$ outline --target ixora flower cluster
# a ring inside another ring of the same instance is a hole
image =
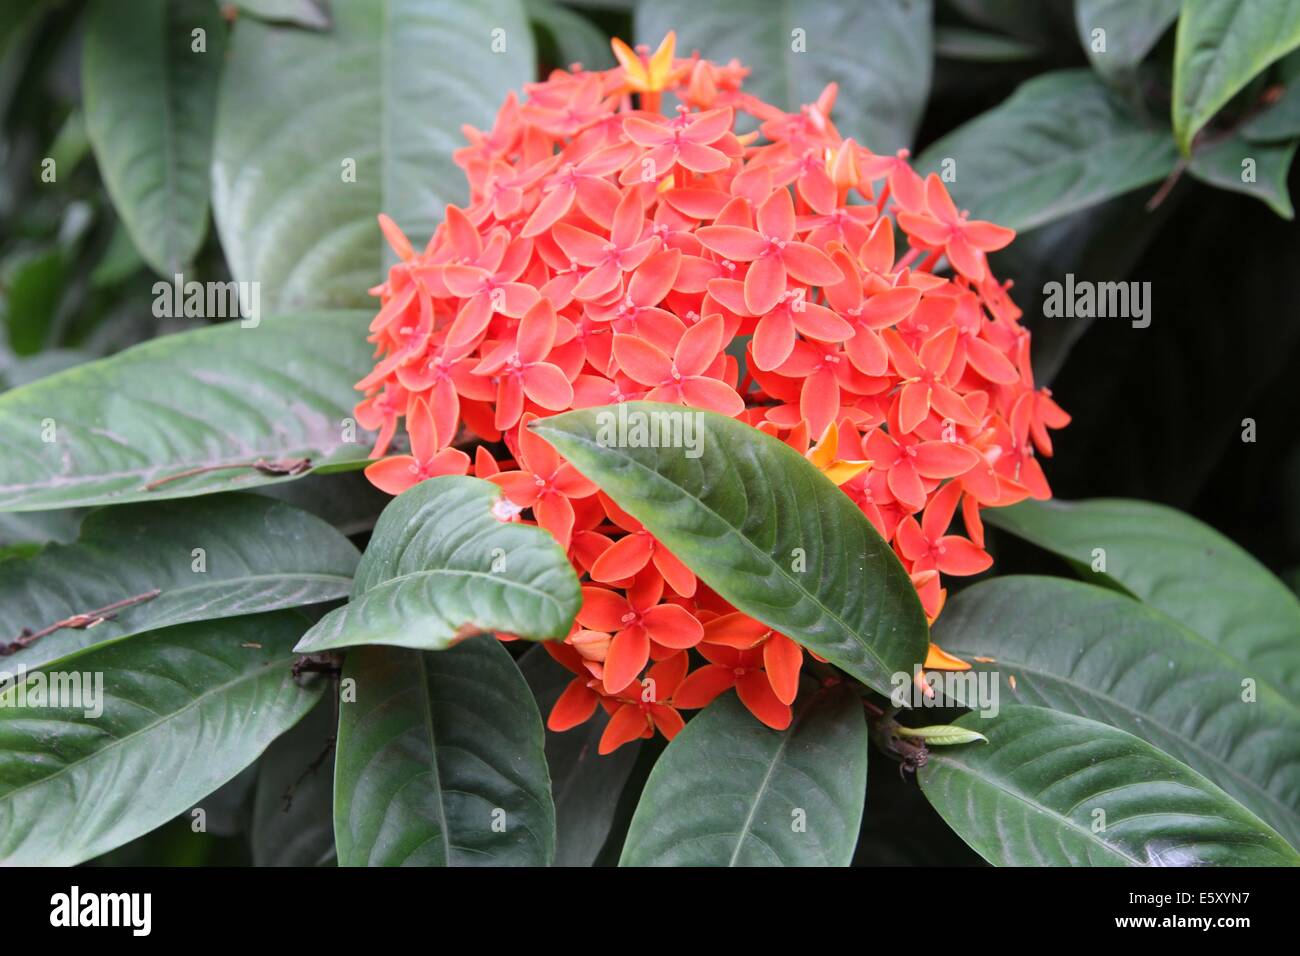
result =
[[[1020,313],[988,268],[985,254],[1009,244],[1013,232],[958,211],[939,177],[920,178],[901,152],[883,156],[839,135],[830,118],[835,86],[797,113],[784,112],[741,91],[744,66],[676,58],[671,34],[653,55],[614,43],[620,66],[606,71],[562,70],[506,99],[491,130],[464,129],[470,144],[455,154],[472,190],[467,208],[452,207],[423,252],[417,251],[386,216],[380,224],[400,260],[375,291],[383,303],[371,326],[379,364],[361,383],[357,420],[380,434],[372,456],[385,456],[402,417],[412,450],[369,465],[369,480],[393,495],[430,476],[472,473],[501,485],[504,495],[560,541],[584,581],[582,610],[567,641],[544,646],[576,675],[548,717],[555,731],[574,727],[602,707],[611,714],[600,751],[661,731],[669,739],[682,727],[681,709],[700,708],[731,687],[757,719],[778,730],[790,723],[804,651],[794,641],[735,611],[526,425],[537,416],[643,398],[705,409],[741,419],[799,449],[850,496],[905,564],[931,620],[944,604],[941,575],[971,575],[989,567],[979,510],[1051,494],[1035,454],[1051,455],[1049,432],[1070,420],[1044,389],[1035,389]],[[929,667],[967,667],[932,647]],[[672,117],[660,114],[665,91],[681,101]],[[736,133],[736,114],[752,116],[753,132]],[[744,342],[743,370],[728,345]],[[949,528],[960,509],[965,536]],[[692,670],[692,648],[705,663]]]

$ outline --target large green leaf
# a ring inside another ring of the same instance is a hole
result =
[[[726,3],[701,3],[696,0],[656,0],[637,4],[634,29],[638,41],[656,47],[670,29],[677,31],[679,56],[698,50],[705,57],[724,63],[735,57],[752,70],[743,89],[786,110],[797,111],[801,105],[814,102],[828,83],[838,83],[839,91],[832,117],[841,133],[880,153],[910,146],[928,95],[932,66],[932,3],[928,0],[824,0],[815,4],[797,4],[779,0],[730,0]]]
[[[462,123],[488,128],[506,92],[534,79],[533,40],[519,0],[481,0],[475,3],[427,2],[420,0],[351,0],[333,5],[333,29],[323,34],[241,18],[233,33],[231,54],[219,95],[213,174],[214,214],[226,256],[237,279],[260,281],[263,307],[271,311],[306,305],[368,306],[367,290],[383,275],[383,246],[375,215],[388,212],[419,246],[430,236],[447,202],[464,203],[468,193],[464,173],[451,160],[453,150],[463,145]]]
[[[1178,25],[1175,48],[1172,119],[1175,136],[1181,151],[1190,155],[1192,138],[1219,109],[1266,67],[1300,45],[1300,0],[1195,0],[1185,3]]]
[[[677,735],[654,767],[632,820],[620,866],[847,866],[852,859],[866,795],[868,734],[861,702],[845,685],[807,696],[796,711],[794,723],[781,733],[758,722],[731,693],[716,701]]]
[[[881,692],[889,693],[892,674],[911,670],[925,656],[929,631],[915,589],[895,555],[849,498],[790,446],[745,424],[714,413],[649,402],[635,402],[615,407],[581,410],[534,421],[530,426],[737,609],[799,642]],[[637,426],[679,423],[678,437],[698,442],[691,447],[627,447],[638,440]]]
[[[502,495],[498,486],[478,478],[445,476],[421,482],[397,497],[382,513],[356,574],[351,601],[322,618],[297,645],[300,652],[374,643],[433,650],[443,650],[468,633],[496,631],[537,640],[564,638],[582,602],[578,580],[562,548],[545,529],[506,522],[495,513]]]
[[[1104,558],[1104,576],[1204,637],[1244,665],[1247,673],[1261,684],[1272,684],[1291,700],[1300,699],[1300,600],[1253,557],[1216,531],[1182,512],[1158,504],[1122,499],[1096,499],[1077,502],[1031,502],[986,512],[988,522],[1063,556],[1089,570]]]
[[[1036,707],[1009,704],[991,720],[969,712],[957,724],[986,734],[988,742],[932,751],[918,775],[922,790],[949,825],[990,863],[1011,866],[1072,865],[1112,866],[1297,865],[1300,856],[1277,834],[1203,776],[1136,737],[1093,720]]]
[[[323,602],[347,596],[359,555],[348,540],[320,519],[290,506],[258,496],[241,494],[102,509],[87,516],[75,544],[49,546],[33,557],[0,563],[0,643],[7,644],[24,631],[40,632],[74,616],[101,611],[107,619],[90,627],[58,629],[0,660],[4,667],[38,667],[94,644],[102,644],[166,626]],[[103,610],[131,600],[119,609]]]
[[[545,735],[545,754],[551,778],[551,790],[556,809],[557,843],[555,866],[591,866],[596,862],[615,822],[621,796],[627,786],[640,752],[642,740],[633,741],[606,755],[598,754],[599,742],[610,717],[599,707],[592,718],[578,727],[562,732],[547,729]],[[543,717],[549,712],[574,675],[551,658],[543,646],[529,649],[518,661],[518,666],[533,692]]]
[[[1097,720],[1141,737],[1212,780],[1294,843],[1300,843],[1300,705],[1267,686],[1246,693],[1242,664],[1166,616],[1114,590],[1057,578],[1012,576],[983,582],[963,591],[950,600],[935,628],[935,639],[946,650],[965,658],[992,658],[994,662],[975,665],[999,680],[999,699],[1045,706]]]
[[[1139,64],[1178,16],[1182,0],[1142,0],[1136,3],[1131,0],[1075,0],[1075,16],[1081,42],[1094,68],[1102,75],[1110,79],[1131,77]],[[1105,33],[1093,35],[1099,30]]]
[[[354,312],[280,316],[248,328],[234,322],[158,338],[106,359],[78,366],[0,395],[0,510],[29,510],[183,497],[286,480],[285,475],[266,473],[253,465],[259,460],[287,465],[309,459],[309,468],[365,460],[370,438],[351,418],[357,394],[352,387],[373,363],[365,337],[367,316]]]
[[[306,621],[293,612],[275,612],[212,623],[187,624],[87,651],[61,663],[57,671],[31,671],[27,681],[51,680],[48,674],[78,675],[88,688],[93,674],[102,675],[102,713],[94,716],[94,706],[36,707],[33,697],[19,698],[20,687],[0,693],[0,863],[15,865],[71,865],[117,847],[176,816],[254,762],[268,744],[306,714],[320,697],[319,681],[303,686],[291,675],[292,645]],[[61,702],[94,705],[88,700]]]
[[[978,218],[989,219],[1018,230],[1030,229],[1165,178],[1178,158],[1167,132],[1138,119],[1127,104],[1088,69],[1054,71],[1034,78],[1021,85],[1010,98],[930,145],[916,161],[922,171],[953,171],[950,188],[957,203]]]
[[[187,267],[201,244],[206,229],[213,122],[217,85],[224,57],[225,24],[212,0],[139,0],[127,16],[114,0],[98,0],[92,9],[85,38],[82,77],[87,128],[107,189],[138,250],[157,273],[169,277]],[[202,31],[201,44],[193,31]]]
[[[508,652],[493,637],[483,634],[441,654],[385,647],[363,647],[348,654],[337,750],[334,793],[336,846],[340,865],[549,865],[555,852],[555,816],[543,746],[542,724],[533,697]],[[347,701],[347,680],[355,681],[355,702]]]

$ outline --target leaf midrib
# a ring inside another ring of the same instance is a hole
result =
[[[135,738],[150,732],[181,716],[214,696],[232,689],[243,683],[260,679],[276,665],[282,665],[284,660],[265,662],[256,669],[242,672],[233,679],[205,690],[181,707],[164,715],[109,743],[83,758],[65,765],[50,775],[36,779],[18,788],[0,794],[0,801],[6,801],[35,787],[43,786],[65,774],[99,760],[104,754],[112,752]]]
[[[751,830],[758,808],[788,745],[807,708],[805,708],[786,731],[781,734],[781,739],[777,749],[773,754],[763,778],[756,791],[749,811],[737,835],[736,844],[726,866],[735,868],[741,850]]]
[[[1109,853],[1122,859],[1132,866],[1144,866],[1144,862],[1097,838],[1095,834],[1053,809],[1035,801],[1022,791],[1009,788],[988,775],[982,774],[954,757],[945,754],[940,756],[932,756],[931,760],[939,766],[945,766],[963,773],[970,786],[975,787],[982,786],[1007,795],[1037,814],[1055,821],[1066,829],[1080,834]],[[988,861],[997,865],[997,860]]]
[[[695,503],[706,513],[714,518],[737,538],[748,547],[750,551],[779,572],[799,592],[805,596],[839,626],[844,634],[857,638],[858,632],[849,627],[845,621],[798,581],[767,553],[758,548],[750,539],[697,496],[630,456],[622,455],[621,460],[628,462],[662,484],[668,486]],[[857,640],[858,645],[881,669],[889,670],[888,665],[870,645],[863,640]],[[567,431],[558,432],[591,449],[600,447],[583,436]],[[556,433],[555,429],[535,425],[535,431]],[[701,572],[700,577],[708,577]]]
[[[1043,670],[1019,661],[1007,659],[999,654],[998,664],[1009,664],[1026,673],[1065,685],[1089,697],[1102,701],[1132,716],[1136,725],[1147,724],[1160,730],[1183,743],[1190,750],[1202,756],[1208,763],[1221,768],[1230,776],[1241,781],[1246,789],[1256,792],[1268,803],[1275,804],[1284,816],[1299,819],[1295,809],[1221,757],[1205,750],[1198,742],[1154,719],[1150,714],[1136,709],[1120,699],[1054,672]],[[963,651],[954,647],[951,652],[961,655]],[[982,652],[967,652],[968,657]],[[1107,723],[1102,718],[1089,717]]]

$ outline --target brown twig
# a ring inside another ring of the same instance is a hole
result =
[[[0,645],[0,656],[8,656],[33,644],[41,638],[61,629],[86,629],[97,625],[116,616],[116,612],[154,599],[162,592],[157,588],[104,606],[90,611],[70,616],[35,632],[25,627],[16,638],[5,645]]]
[[[299,777],[288,786],[282,795],[282,812],[287,813],[291,810],[294,797],[298,788],[308,776],[314,776],[336,746],[337,737],[332,733],[327,739],[324,749],[320,753],[308,766]]]
[[[260,458],[253,461],[194,467],[154,480],[144,485],[142,490],[151,491],[168,483],[185,478],[221,470],[250,468],[267,475],[296,475],[308,470],[312,464],[311,458],[271,460]]]

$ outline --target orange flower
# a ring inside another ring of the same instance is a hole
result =
[[[370,481],[393,495],[433,475],[470,473],[501,486],[512,519],[541,525],[561,542],[583,582],[583,606],[570,636],[546,647],[574,676],[547,719],[553,731],[576,726],[602,708],[610,714],[601,753],[657,732],[670,737],[683,725],[679,709],[700,707],[732,687],[756,718],[777,729],[789,725],[805,657],[796,635],[780,635],[728,605],[646,530],[526,428],[534,417],[645,398],[736,416],[787,442],[838,485],[900,557],[931,621],[944,608],[946,576],[976,574],[988,567],[980,509],[1051,494],[1038,459],[1053,452],[1049,433],[1070,421],[1046,390],[1035,386],[1021,313],[989,268],[986,254],[1011,242],[1012,232],[958,212],[941,180],[916,174],[905,151],[882,156],[841,135],[830,118],[838,91],[831,83],[814,102],[790,114],[742,91],[746,67],[677,59],[671,33],[653,54],[612,42],[619,65],[607,71],[557,71],[504,102],[490,130],[465,129],[468,145],[453,154],[469,181],[469,204],[451,207],[426,247],[418,250],[387,215],[378,226],[398,258],[375,292],[381,302],[369,329],[377,364],[358,384],[357,423],[378,433],[373,455],[410,448],[367,466]],[[965,666],[933,647],[926,668]],[[660,99],[670,94],[679,101],[672,119],[660,116]],[[959,507],[965,535],[951,528]],[[753,132],[736,134],[740,115]]]

